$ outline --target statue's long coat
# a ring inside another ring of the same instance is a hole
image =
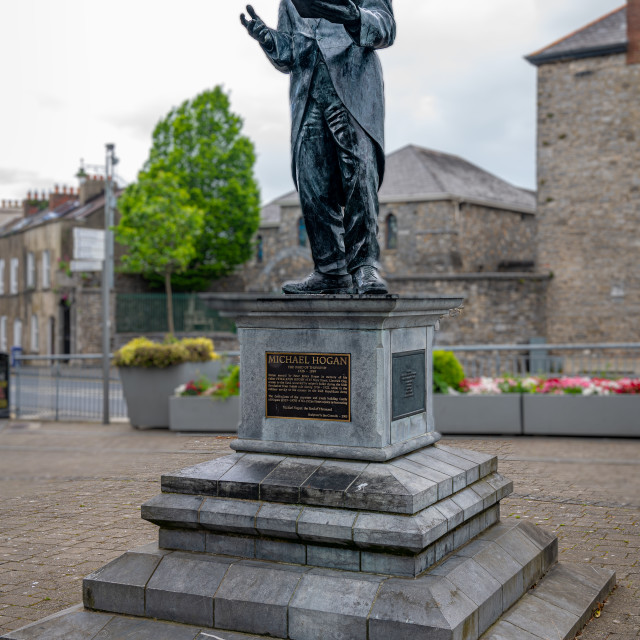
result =
[[[277,70],[291,74],[290,94],[292,123],[291,138],[293,179],[297,186],[296,159],[297,142],[308,98],[311,81],[319,52],[323,56],[337,92],[346,108],[375,142],[378,153],[378,163],[381,185],[384,169],[384,89],[381,65],[375,49],[391,46],[395,38],[396,29],[391,0],[354,0],[361,12],[361,26],[357,33],[351,34],[341,25],[332,23],[324,19],[306,19],[301,17],[290,0],[281,0],[277,30],[271,30],[275,44],[273,50],[265,52]]]

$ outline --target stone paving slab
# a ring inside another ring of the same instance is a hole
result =
[[[121,423],[105,427],[99,425],[7,422],[0,434],[0,633],[6,633],[81,601],[80,579],[131,549],[157,539],[157,528],[140,519],[140,505],[159,492],[158,478],[168,469],[186,468],[229,454],[230,438],[183,435],[159,431],[138,432]],[[514,481],[514,493],[502,501],[502,518],[542,527],[557,535],[560,561],[615,569],[618,579],[617,588],[607,601],[600,618],[590,621],[580,640],[636,640],[640,633],[640,441],[576,438],[449,438],[442,446],[479,451],[500,459],[500,473]],[[521,639],[529,640],[524,630]]]
[[[296,504],[413,514],[442,499],[465,488],[497,470],[497,457],[472,451],[461,455],[452,450],[435,445],[386,463],[369,463],[249,453],[232,455],[174,472],[162,474],[162,491],[171,494],[199,495],[247,500],[273,501]]]

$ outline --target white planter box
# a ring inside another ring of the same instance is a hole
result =
[[[598,436],[603,437],[640,437],[640,395],[582,396],[560,395],[530,395],[524,394],[523,399],[524,433],[528,435]]]
[[[240,396],[235,396],[222,400],[214,400],[210,397],[192,396],[184,396],[180,397],[171,397],[169,401],[170,422],[169,426],[172,431],[237,433],[240,416]]]
[[[434,413],[435,427],[438,432],[449,435],[458,434],[467,434],[506,435],[521,434],[521,394],[489,395],[479,395],[475,396],[463,395],[458,396],[438,394],[434,394]]]
[[[161,369],[132,367],[123,367],[119,369],[130,422],[136,428],[169,428],[169,398],[173,396],[175,389],[179,386],[202,375],[213,381],[216,380],[222,365],[220,360],[214,360],[209,362],[190,362]]]

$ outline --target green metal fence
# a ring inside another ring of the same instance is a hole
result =
[[[119,293],[116,297],[116,332],[121,333],[160,333],[168,331],[167,312],[167,296],[163,294],[131,294]],[[236,332],[235,324],[232,319],[221,317],[218,311],[207,306],[197,294],[173,294],[173,308],[174,324],[176,333],[187,333]]]

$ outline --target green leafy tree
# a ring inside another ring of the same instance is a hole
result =
[[[172,276],[185,271],[198,254],[198,243],[203,232],[205,212],[193,204],[188,191],[180,185],[179,178],[165,171],[156,171],[152,174],[143,171],[139,174],[137,182],[128,186],[118,202],[121,218],[115,234],[118,242],[126,246],[128,252],[122,257],[121,268],[125,271],[150,276],[160,277],[164,280],[167,302],[168,331],[173,336],[174,330],[172,294]]]
[[[169,171],[188,194],[190,204],[204,213],[204,224],[188,269],[176,273],[173,280],[177,290],[205,290],[212,280],[230,274],[236,266],[249,260],[253,254],[254,236],[259,224],[260,193],[253,172],[255,153],[252,142],[242,134],[243,120],[231,111],[229,97],[219,85],[172,109],[157,125],[153,133],[153,144],[144,170],[151,176],[158,171]]]

